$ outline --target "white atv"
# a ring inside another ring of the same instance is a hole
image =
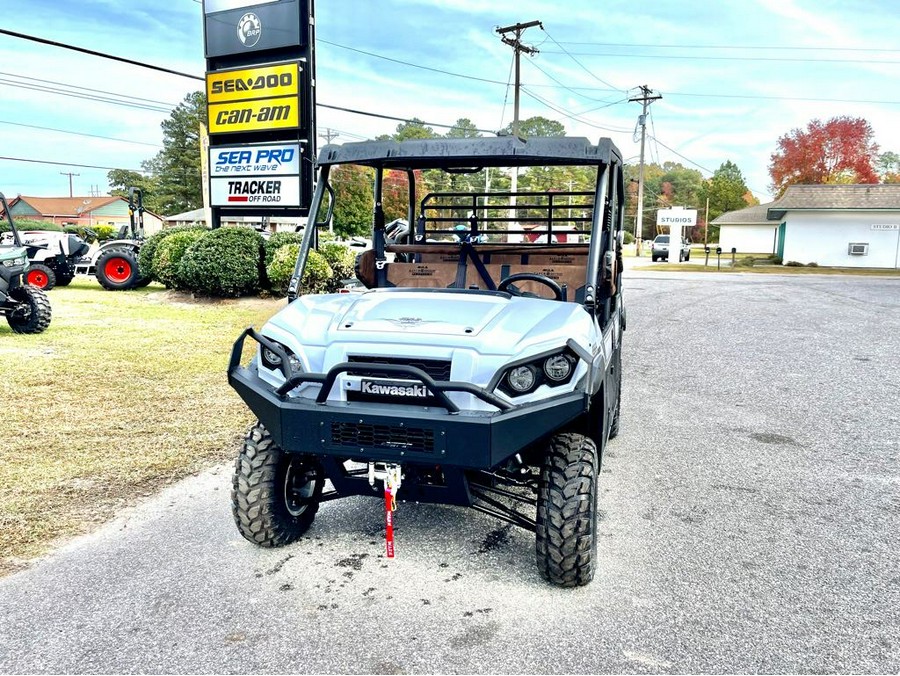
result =
[[[621,155],[607,138],[594,145],[585,138],[496,138],[333,144],[322,149],[310,223],[328,223],[336,199],[328,180],[334,166],[352,164],[374,168],[373,248],[358,257],[357,276],[369,290],[361,294],[297,296],[308,253],[317,246],[317,227],[307,227],[289,292],[290,303],[258,331],[249,328],[234,344],[228,379],[259,420],[246,437],[236,463],[231,502],[237,527],[245,538],[267,548],[292,543],[309,529],[321,502],[351,495],[370,495],[384,499],[388,557],[393,556],[393,510],[397,499],[468,506],[535,532],[537,567],[544,578],[560,586],[586,585],[593,577],[597,563],[598,476],[605,443],[618,432],[621,377],[621,343],[625,320],[620,283],[624,188]],[[417,192],[414,172],[426,171],[435,185],[488,168],[548,168],[542,173],[568,183],[566,166],[591,183],[589,190],[550,189],[538,192]],[[399,243],[386,243],[382,191],[388,171],[406,175],[409,194],[407,221],[416,225]],[[248,336],[259,346],[246,365],[241,352]]]

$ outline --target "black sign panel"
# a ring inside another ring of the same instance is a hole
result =
[[[250,53],[290,47],[304,47],[308,33],[308,16],[303,16],[306,2],[295,0],[267,0],[262,2],[251,0],[205,0],[204,6],[205,22],[205,46],[207,59],[244,53]]]

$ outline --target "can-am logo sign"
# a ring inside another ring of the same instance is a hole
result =
[[[300,205],[300,178],[296,176],[289,176],[281,178],[259,178],[249,179],[227,178],[211,178],[211,205],[216,206],[268,206],[291,207]]]
[[[240,19],[237,26],[237,31],[238,37],[242,44],[247,48],[254,47],[259,41],[262,34],[262,24],[256,13],[246,13]]]
[[[300,174],[300,165],[301,149],[299,144],[284,144],[282,145],[247,146],[236,146],[211,148],[209,165],[213,176],[246,176],[265,175],[280,176]]]

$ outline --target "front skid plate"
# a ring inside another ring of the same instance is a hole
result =
[[[420,412],[398,411],[388,405],[363,407],[352,404],[317,404],[310,400],[280,398],[271,386],[260,379],[247,367],[239,367],[230,373],[229,382],[270,433],[277,444],[287,451],[319,454],[364,461],[409,462],[475,469],[489,469],[495,467],[531,444],[554,433],[587,411],[588,399],[584,393],[574,392],[537,403],[520,406],[504,412],[477,414],[449,414],[445,412]]]

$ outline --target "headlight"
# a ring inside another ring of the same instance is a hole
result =
[[[262,344],[260,352],[262,365],[267,369],[281,371],[282,358],[278,353]],[[271,341],[280,347],[287,356],[289,365],[293,373],[298,373],[303,372],[302,361],[289,348],[275,341]]]
[[[542,385],[553,388],[569,383],[574,375],[578,358],[568,347],[557,351],[542,354],[506,367],[494,378],[495,388],[509,396],[516,397],[532,392]]]
[[[266,364],[275,367],[279,367],[283,359],[273,351],[267,347],[262,348],[263,359]]]
[[[10,268],[24,266],[26,262],[26,257],[19,257],[2,261],[4,266]]]
[[[566,380],[572,372],[573,365],[569,358],[564,354],[558,354],[547,358],[543,364],[543,372],[549,379],[555,382],[560,382]]]
[[[528,364],[511,369],[506,378],[509,385],[513,390],[519,393],[525,393],[532,389],[536,380],[536,373],[534,368]]]

